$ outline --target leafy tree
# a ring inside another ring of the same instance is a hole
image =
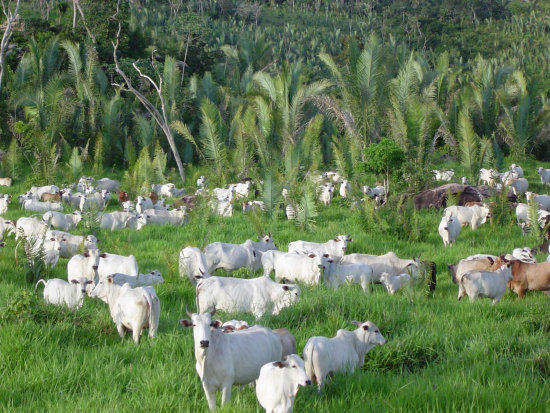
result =
[[[365,159],[364,166],[366,171],[379,175],[384,175],[385,177],[384,184],[387,196],[389,189],[389,181],[390,173],[393,173],[401,167],[405,159],[405,152],[392,140],[386,138],[382,138],[379,143],[369,145],[365,150]]]

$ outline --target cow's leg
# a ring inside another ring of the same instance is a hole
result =
[[[136,345],[139,344],[140,337],[142,332],[142,328],[140,327],[134,327],[133,331],[132,332],[133,341],[134,341]]]
[[[209,409],[212,411],[216,410],[216,394],[215,389],[208,387],[208,385],[203,381],[202,383],[204,391],[206,396]]]
[[[231,391],[232,383],[225,383],[222,389],[222,393],[221,404],[222,406],[230,400],[231,396]]]
[[[125,329],[122,323],[119,320],[116,325],[119,336],[123,339],[125,335]]]
[[[525,293],[525,289],[521,287],[517,289],[518,299],[522,299],[524,297]]]

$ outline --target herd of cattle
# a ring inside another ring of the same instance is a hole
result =
[[[216,390],[222,390],[222,405],[230,399],[232,385],[255,382],[258,401],[268,411],[291,411],[298,387],[316,382],[320,390],[329,373],[350,372],[364,363],[365,354],[375,346],[385,344],[385,339],[371,321],[355,322],[356,330],[338,330],[334,338],[311,337],[304,346],[302,359],[296,353],[296,341],[287,329],[271,329],[234,320],[224,323],[212,318],[216,311],[249,313],[259,320],[265,314],[276,315],[299,300],[301,295],[300,284],[317,285],[322,283],[333,288],[356,283],[366,292],[372,283],[382,284],[391,295],[415,278],[427,275],[431,289],[435,288],[435,263],[416,259],[402,259],[391,251],[380,256],[356,253],[346,255],[347,245],[353,239],[348,235],[339,235],[324,243],[297,241],[289,243],[287,252],[279,251],[270,234],[240,244],[213,242],[201,250],[190,245],[179,252],[179,274],[195,285],[197,314],[187,311],[189,318],[179,321],[183,327],[192,327],[195,346],[196,366],[210,409],[216,409]],[[76,185],[76,193],[70,188],[60,189],[56,186],[34,187],[18,198],[24,210],[44,212],[41,219],[26,216],[14,221],[0,219],[0,233],[22,238],[31,253],[39,253],[47,266],[54,267],[60,257],[70,258],[67,264],[67,281],[59,279],[38,280],[45,285],[43,295],[46,303],[64,305],[72,309],[80,308],[86,295],[105,301],[121,338],[129,330],[137,345],[144,328],[152,338],[156,335],[160,316],[160,302],[153,285],[165,282],[157,269],[141,275],[134,255],[124,256],[99,251],[96,236],[77,236],[69,233],[82,219],[84,211],[102,211],[113,193],[117,194],[122,211],[97,213],[100,226],[112,230],[124,228],[139,229],[148,224],[180,225],[186,221],[186,205],[171,210],[162,197],[176,199],[185,193],[172,184],[154,185],[148,196],[130,201],[118,182],[107,178],[96,180],[83,176]],[[490,297],[496,304],[508,287],[522,298],[527,290],[549,291],[550,287],[550,262],[537,264],[529,248],[518,249],[506,256],[474,255],[449,267],[453,282],[459,285],[458,300],[467,294],[472,301],[479,296]],[[476,230],[491,214],[488,205],[475,205],[447,208],[439,228],[445,246],[452,245],[464,224]],[[206,179],[202,176],[197,182],[198,189],[195,196],[210,192],[209,206],[222,216],[232,210],[234,197],[247,199],[253,189],[250,181],[208,191]],[[351,184],[331,171],[320,176],[320,202],[331,203],[334,184],[340,184],[340,196],[347,197]],[[264,274],[255,278],[239,278],[212,275],[218,270],[229,272],[243,268],[253,272],[262,269]],[[384,186],[363,188],[363,193],[377,201],[385,195]],[[513,164],[505,179],[505,186],[511,186],[510,179],[523,179],[523,170]],[[4,194],[0,199],[0,213],[7,212],[10,196]],[[263,208],[260,201],[246,200],[242,209],[255,207]],[[550,207],[543,195],[530,194],[543,207]],[[70,214],[62,214],[63,203],[79,208]],[[550,170],[539,170],[543,183],[550,181]],[[526,218],[518,223],[531,221],[527,208]]]

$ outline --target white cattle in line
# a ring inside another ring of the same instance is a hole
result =
[[[324,243],[309,242],[300,240],[298,241],[294,241],[288,244],[288,252],[303,253],[313,253],[328,254],[332,257],[340,257],[344,256],[346,251],[348,242],[352,242],[350,235],[337,235],[335,238]]]
[[[354,371],[356,367],[361,367],[364,363],[364,358],[367,352],[377,345],[384,345],[386,341],[379,331],[377,326],[373,323],[369,321],[363,322],[352,321],[358,327],[355,331],[350,331],[343,329],[338,330],[336,336],[332,338],[320,336],[309,338],[303,350],[303,356],[305,363],[306,373],[313,381],[317,383],[320,391],[327,376],[332,373],[346,372],[350,373]]]
[[[55,211],[49,211],[43,214],[42,219],[45,222],[50,222],[51,226],[56,228],[60,228],[65,231],[75,228],[77,224],[81,221],[82,217],[81,211],[77,210],[70,214],[66,214]]]
[[[289,330],[285,328],[279,328],[271,330],[279,336],[281,342],[282,348],[282,356],[284,357],[292,354],[296,354],[296,342],[295,337],[291,334]]]
[[[544,169],[543,167],[539,167],[537,170],[537,172],[540,176],[542,185],[547,185],[549,182],[550,184],[550,169]]]
[[[69,282],[56,278],[48,280],[39,279],[35,286],[35,292],[39,283],[43,283],[45,287],[44,288],[43,295],[44,299],[47,304],[64,305],[71,309],[78,309],[82,307],[85,292],[88,285],[93,282],[84,277],[80,277],[77,279],[73,279]]]
[[[137,261],[134,255],[125,256],[108,253],[103,253],[99,262],[98,271],[98,277],[103,278],[116,273],[125,274],[131,276],[136,276],[139,274]]]
[[[256,382],[256,395],[261,406],[265,409],[267,413],[291,413],[293,409],[294,400],[300,386],[307,386],[312,383],[305,371],[304,361],[297,354],[293,354],[285,357],[283,361],[279,361],[265,364],[260,370],[260,374]]]
[[[120,182],[116,180],[114,180],[107,178],[101,178],[95,182],[95,187],[96,185],[97,190],[104,190],[108,191],[112,193],[118,193],[120,189]]]
[[[508,262],[496,271],[470,271],[465,273],[462,277],[461,282],[461,286],[472,302],[479,296],[484,297],[492,298],[492,304],[496,304],[502,297],[506,290],[507,283],[512,280],[511,264]]]
[[[33,217],[20,217],[16,222],[16,240],[22,236],[29,237],[33,236],[38,237],[42,236],[49,228],[48,224],[37,219]]]
[[[538,203],[538,209],[542,209],[548,211],[550,210],[550,195],[546,195],[544,194],[540,195],[530,192],[526,192],[525,194],[528,202],[531,202],[532,199]]]
[[[213,273],[216,269],[220,268],[228,272],[245,267],[253,271],[258,270],[261,266],[261,252],[276,248],[270,236],[266,236],[266,238],[259,237],[260,242],[255,242],[248,240],[241,244],[234,244],[218,242],[211,243],[205,247],[204,252],[207,264],[208,272]]]
[[[395,275],[391,276],[386,273],[383,273],[380,279],[381,282],[389,293],[393,295],[397,291],[403,287],[406,283],[410,281],[410,276],[407,272],[399,275]]]
[[[185,208],[176,210],[166,211],[154,209],[149,209],[145,210],[142,214],[145,218],[147,224],[163,225],[167,224],[177,226],[183,225],[188,219],[186,210]]]
[[[199,279],[211,277],[206,262],[206,258],[203,253],[199,248],[189,246],[181,249],[179,256],[179,273],[180,277],[187,276],[192,284],[195,285]]]
[[[343,180],[340,185],[339,189],[339,193],[342,198],[347,198],[351,191],[351,185],[349,181],[347,180]]]
[[[152,285],[164,283],[164,280],[161,274],[158,270],[153,270],[145,274],[140,273],[136,276],[126,275],[128,274],[116,273],[112,274],[113,282],[121,286],[127,283],[133,288],[143,286],[152,286]]]
[[[391,251],[383,255],[353,254],[347,255],[341,258],[340,264],[363,263],[372,267],[373,271],[372,281],[376,283],[380,283],[380,278],[384,272],[388,273],[390,275],[398,275],[402,273],[409,273],[414,277],[418,276],[418,268],[419,264],[418,260],[405,259],[401,259],[393,252]]]
[[[22,208],[28,211],[42,212],[49,211],[62,211],[63,209],[61,202],[43,202],[32,199],[28,199],[23,201]]]
[[[11,196],[8,194],[2,194],[0,197],[0,214],[3,214],[7,212],[8,210],[8,205],[11,201]]]
[[[271,250],[263,253],[261,261],[264,271],[264,276],[269,277],[271,271],[275,271],[275,280],[278,282],[282,280],[303,282],[310,285],[319,284],[321,280],[322,272],[329,264],[329,254],[322,255],[310,253],[309,255],[290,253],[284,253],[279,251]]]
[[[462,206],[452,206],[445,208],[444,213],[445,216],[449,217],[453,216],[457,218],[462,226],[471,226],[472,230],[475,230],[480,225],[486,222],[487,218],[490,218],[490,211],[488,207],[475,205],[470,207]]]
[[[193,314],[187,311],[189,319],[180,320],[180,324],[184,327],[193,327],[193,333],[196,362],[195,366],[205,392],[210,411],[216,409],[216,390],[222,390],[221,405],[227,404],[231,397],[231,388],[233,384],[241,385],[252,382],[258,378],[262,366],[267,363],[280,360],[282,356],[281,344],[278,336],[269,329],[261,326],[255,326],[229,334],[225,334],[218,328],[220,323],[212,320],[213,313]]]
[[[336,288],[346,284],[359,284],[365,293],[368,289],[368,285],[372,282],[373,271],[372,267],[366,264],[357,263],[353,264],[338,264],[329,259],[329,264],[323,274],[324,281],[329,287]]]
[[[441,220],[438,229],[439,234],[443,241],[445,247],[452,246],[460,233],[461,229],[461,224],[457,217],[449,216],[444,216]]]
[[[257,320],[267,312],[272,315],[278,315],[282,309],[291,305],[299,299],[300,289],[297,285],[289,284],[280,284],[265,276],[249,279],[213,276],[199,281],[196,288],[198,310],[202,312],[218,309],[228,312],[244,312],[252,314]]]
[[[46,237],[53,237],[60,241],[60,257],[65,258],[70,258],[76,254],[82,248],[86,251],[94,249],[97,249],[98,239],[93,235],[81,236],[73,235],[64,231],[52,230],[48,230],[46,233]]]
[[[120,337],[124,338],[126,330],[131,331],[133,340],[137,346],[143,329],[149,328],[149,338],[154,338],[158,328],[160,313],[160,302],[155,292],[154,288],[150,286],[133,288],[127,283],[121,286],[114,283],[112,277],[108,277],[99,281],[89,295],[93,298],[100,298],[108,304],[112,319],[116,326]]]

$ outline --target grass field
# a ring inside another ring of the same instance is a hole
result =
[[[494,307],[487,299],[456,301],[457,288],[451,281],[446,265],[475,253],[505,253],[527,244],[512,220],[505,226],[487,224],[474,231],[464,228],[454,247],[445,249],[437,232],[441,211],[420,211],[420,242],[400,240],[376,228],[367,228],[360,216],[341,205],[320,209],[315,229],[309,233],[299,231],[293,222],[278,220],[266,226],[279,249],[285,250],[288,242],[299,239],[323,242],[338,234],[351,234],[354,240],[348,247],[348,252],[380,254],[392,250],[402,257],[419,256],[437,262],[437,287],[433,295],[428,295],[422,286],[405,290],[391,296],[378,284],[366,295],[358,286],[331,290],[323,286],[304,287],[300,301],[276,317],[266,316],[259,323],[274,328],[285,326],[296,336],[299,353],[308,338],[315,335],[333,336],[338,328],[353,329],[350,320],[369,320],[376,323],[388,343],[367,353],[365,366],[351,375],[336,375],[320,395],[315,388],[300,389],[295,404],[295,412],[444,411],[542,412],[550,410],[550,307],[548,297],[532,291],[521,302],[510,292]],[[100,232],[101,248],[107,252],[136,256],[141,272],[158,268],[166,282],[155,287],[161,302],[161,318],[157,339],[151,340],[144,336],[138,347],[128,337],[121,341],[104,302],[86,298],[82,309],[74,312],[42,304],[41,287],[36,295],[26,281],[23,266],[14,262],[14,239],[10,238],[0,254],[0,410],[13,412],[50,411],[169,411],[194,412],[207,411],[207,404],[195,368],[192,333],[179,327],[179,319],[185,317],[185,304],[194,309],[194,290],[189,281],[178,276],[178,253],[185,245],[200,246],[205,242],[222,241],[239,243],[257,235],[255,222],[237,211],[232,218],[210,217],[197,212],[184,227],[146,227],[139,231]],[[262,412],[252,387],[233,388],[231,401],[223,412]],[[61,259],[49,277],[66,278],[66,259]],[[251,315],[218,313],[221,319],[239,318],[254,322]],[[5,217],[14,219],[23,215],[15,201]],[[23,191],[22,185],[6,190],[14,195]],[[239,271],[236,276],[248,276],[245,271]]]

